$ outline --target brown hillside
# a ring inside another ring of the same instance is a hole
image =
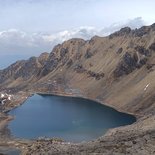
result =
[[[0,88],[7,91],[15,94],[21,92],[58,94],[60,95],[79,96],[99,101],[101,103],[111,106],[120,111],[134,114],[138,119],[136,123],[132,125],[116,129],[112,129],[103,137],[93,142],[76,145],[69,145],[63,148],[61,145],[50,144],[57,148],[57,154],[64,154],[68,152],[72,154],[79,154],[82,152],[85,154],[89,153],[130,154],[155,154],[155,148],[154,146],[155,140],[155,83],[155,24],[149,26],[145,26],[139,29],[132,30],[127,27],[106,37],[101,37],[95,36],[90,40],[86,41],[81,39],[72,39],[56,46],[49,55],[48,53],[43,54],[37,58],[33,57],[26,61],[19,61],[0,72]],[[37,141],[36,147],[39,145]]]

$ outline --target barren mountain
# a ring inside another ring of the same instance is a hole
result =
[[[137,122],[132,125],[110,130],[107,134],[96,141],[84,144],[74,145],[68,145],[65,147],[53,144],[55,148],[59,148],[55,153],[59,154],[70,153],[74,154],[83,153],[87,154],[91,153],[120,154],[155,154],[155,148],[153,144],[155,140],[155,86],[155,24],[149,26],[145,26],[139,29],[132,30],[128,27],[123,28],[119,31],[112,34],[106,37],[101,37],[95,36],[90,40],[86,41],[81,39],[72,39],[56,46],[55,47],[50,54],[46,53],[41,54],[39,57],[33,57],[28,60],[20,61],[17,62],[5,69],[0,71],[0,85],[1,91],[7,91],[15,94],[21,92],[27,92],[31,94],[36,93],[44,93],[64,95],[75,96],[79,96],[99,101],[99,102],[115,108],[120,111],[131,113],[137,117]],[[35,148],[31,148],[32,151]]]

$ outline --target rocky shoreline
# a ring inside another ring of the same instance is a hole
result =
[[[46,153],[59,155],[60,154],[90,154],[94,153],[99,154],[136,154],[140,151],[141,154],[145,154],[146,150],[142,150],[141,151],[141,147],[144,147],[145,142],[146,143],[151,142],[152,148],[148,150],[150,154],[153,150],[155,154],[155,147],[152,145],[153,141],[151,141],[152,134],[155,141],[155,125],[152,124],[152,121],[155,121],[155,116],[142,117],[138,116],[137,120],[134,124],[116,128],[108,130],[108,132],[103,136],[93,141],[80,143],[77,144],[71,143],[66,142],[60,139],[48,138],[42,138],[34,140],[29,140],[10,138],[5,139],[5,143],[4,140],[2,144],[0,141],[0,146],[6,146],[14,148],[21,151],[21,154],[25,155],[38,154],[46,154]],[[71,96],[71,94],[68,94],[64,92],[58,93],[41,93],[40,91],[40,94],[44,94],[66,96]],[[12,117],[8,116],[2,121],[1,120],[1,125],[4,127],[3,125],[7,125],[11,118]],[[25,100],[20,103],[21,104],[30,96],[32,96],[28,93],[22,93],[22,94],[21,98],[25,98]],[[15,107],[11,106],[10,109],[18,106],[15,103]],[[134,147],[138,147],[134,152],[133,149]],[[76,95],[72,95],[72,97],[76,97]],[[140,141],[144,143],[140,145]],[[83,95],[79,95],[80,98]],[[19,107],[19,102],[18,101],[18,105]],[[82,98],[86,98],[88,97],[84,97]],[[139,147],[139,151],[137,150]]]
[[[8,123],[9,122],[14,119],[12,116],[6,116],[2,118],[1,116],[2,120],[0,122],[0,131],[4,129]]]

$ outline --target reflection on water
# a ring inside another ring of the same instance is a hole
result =
[[[41,136],[54,137],[59,137],[69,141],[79,142],[80,141],[88,141],[96,138],[102,135],[110,128],[130,124],[135,121],[135,117],[130,115],[118,112],[115,110],[106,106],[100,104],[93,101],[88,100],[79,98],[65,97],[56,96],[40,95],[35,95],[28,99],[25,104],[18,108],[11,111],[10,114],[15,116],[16,118],[9,124],[9,128],[14,136],[21,138],[37,138]]]

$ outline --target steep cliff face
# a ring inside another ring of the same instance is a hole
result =
[[[137,114],[139,115],[147,113],[154,113],[155,109],[154,97],[155,93],[154,94],[155,83],[153,79],[155,74],[155,62],[154,64],[155,56],[155,24],[149,26],[145,26],[139,29],[132,30],[128,27],[124,28],[119,31],[114,33],[107,37],[101,37],[95,36],[90,40],[86,41],[81,39],[72,39],[56,46],[55,47],[50,54],[46,53],[43,54],[37,58],[33,57],[28,60],[20,61],[17,62],[0,72],[0,84],[1,88],[6,89],[12,92],[24,91],[39,92],[46,92],[50,93],[55,92],[62,92],[68,94],[82,95],[93,99],[97,99],[111,106],[113,106],[121,110]]]

